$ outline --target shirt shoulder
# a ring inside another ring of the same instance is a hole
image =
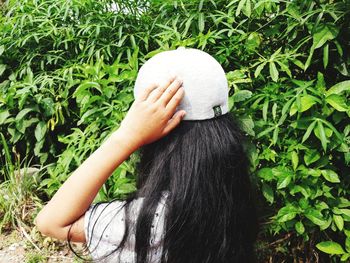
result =
[[[117,200],[111,202],[92,204],[85,213],[84,226],[84,230],[87,246],[93,258],[99,258],[109,254],[115,250],[119,245],[123,238],[125,230],[125,206],[126,202]],[[122,256],[123,260],[129,260],[134,257],[135,237],[133,233],[135,222],[142,204],[144,198],[139,198],[131,201],[129,208],[129,224],[131,229],[129,238],[127,239],[124,247]],[[161,244],[164,225],[164,215],[166,200],[168,194],[164,192],[157,208],[152,225],[150,245],[154,245],[159,246],[159,242]],[[114,261],[104,261],[107,262],[116,262]],[[128,261],[119,261],[123,263]]]

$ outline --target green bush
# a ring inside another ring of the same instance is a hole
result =
[[[226,70],[230,88],[230,110],[239,120],[243,129],[252,140],[247,147],[252,163],[253,179],[260,193],[261,221],[262,229],[258,245],[261,261],[278,261],[296,259],[302,261],[323,259],[347,261],[350,256],[350,203],[349,176],[350,108],[349,104],[350,82],[350,0],[304,0],[286,1],[275,0],[187,1],[72,1],[64,0],[28,1],[12,1],[3,10],[0,27],[0,129],[17,154],[33,156],[38,164],[47,165],[48,176],[41,183],[50,197],[69,175],[106,137],[110,131],[117,128],[133,100],[132,89],[140,64],[158,52],[183,46],[200,48],[215,56]],[[134,163],[138,160],[136,155],[117,169],[100,193],[99,198],[104,199],[123,195],[134,190]],[[318,251],[334,255],[330,258]]]

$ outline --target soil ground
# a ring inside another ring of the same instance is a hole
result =
[[[43,248],[35,247],[28,239],[28,238],[18,230],[14,230],[10,233],[0,234],[0,263],[52,263],[56,262],[65,263],[79,263],[83,262],[83,261],[74,256],[74,255],[69,249],[67,244],[63,243],[59,243],[54,241],[49,240],[44,240],[44,245],[47,246]],[[79,249],[80,245],[74,245]]]

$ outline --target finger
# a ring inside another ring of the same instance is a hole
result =
[[[149,96],[147,100],[151,101],[149,102],[154,102],[158,100],[162,95],[168,87],[175,79],[175,77],[173,76],[171,77],[163,83],[160,84],[157,90],[156,88]]]
[[[171,99],[167,105],[166,106],[166,110],[168,111],[169,115],[172,115],[175,111],[177,107],[181,102],[184,96],[184,88],[182,87],[180,87],[175,94]]]
[[[142,101],[147,99],[151,92],[157,88],[159,86],[155,83],[152,83],[141,92],[138,98],[138,100]]]
[[[178,125],[184,117],[186,113],[184,110],[183,110],[176,112],[173,117],[169,120],[166,126],[163,131],[163,134],[166,135]]]
[[[177,92],[181,86],[183,82],[179,79],[177,79],[171,83],[168,88],[164,91],[159,100],[163,103],[163,104],[165,107]]]

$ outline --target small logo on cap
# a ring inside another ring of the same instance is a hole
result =
[[[218,105],[216,106],[214,106],[213,109],[214,113],[214,117],[218,117],[218,116],[222,115],[221,107]]]

